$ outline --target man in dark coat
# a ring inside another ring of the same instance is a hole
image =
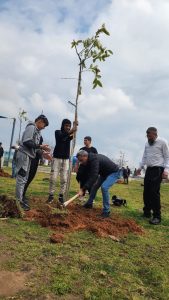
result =
[[[80,150],[77,155],[77,157],[80,163],[84,165],[85,169],[85,170],[84,174],[88,176],[87,177],[86,181],[81,188],[79,192],[79,196],[81,196],[85,195],[86,190],[90,189],[91,190],[90,195],[88,200],[84,205],[85,208],[92,208],[93,206],[93,201],[95,198],[98,189],[101,187],[103,199],[103,211],[101,216],[104,217],[109,217],[110,213],[110,201],[109,190],[112,185],[120,178],[120,171],[118,166],[111,160],[107,157],[101,154],[97,154],[89,153],[89,154],[85,151],[84,150]]]

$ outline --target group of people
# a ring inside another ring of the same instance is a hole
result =
[[[55,197],[56,183],[58,175],[60,175],[60,190],[58,199],[62,204],[65,200],[65,195],[68,177],[68,173],[70,157],[70,147],[73,136],[77,129],[78,123],[73,121],[73,127],[69,119],[63,119],[60,129],[55,131],[55,139],[56,143],[52,156],[50,153],[51,150],[48,144],[43,144],[43,140],[40,131],[49,125],[48,119],[43,115],[39,115],[34,122],[28,124],[23,134],[22,139],[16,157],[16,166],[17,170],[16,181],[16,197],[24,210],[30,210],[28,199],[24,196],[29,185],[36,173],[40,157],[42,156],[51,161],[51,170],[49,182],[49,195],[46,203],[52,203]],[[75,169],[77,174],[76,178],[79,183],[79,197],[89,193],[87,202],[83,205],[85,209],[92,209],[94,200],[96,196],[98,189],[101,188],[103,203],[103,209],[101,217],[105,218],[110,216],[110,201],[109,188],[122,176],[124,176],[124,171],[114,162],[106,156],[98,153],[96,148],[91,145],[92,140],[90,136],[84,137],[84,146],[77,152],[77,161]],[[138,176],[143,168],[147,167],[145,175],[144,184],[143,201],[144,199],[143,217],[150,218],[150,223],[155,225],[160,224],[161,220],[160,187],[162,178],[168,178],[169,162],[169,151],[167,142],[163,139],[159,138],[155,127],[149,127],[147,130],[147,140],[142,161],[137,171]],[[130,173],[129,167],[127,171],[127,180]]]

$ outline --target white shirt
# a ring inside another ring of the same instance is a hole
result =
[[[147,142],[145,145],[145,148],[142,160],[140,164],[140,168],[142,168],[146,165],[148,167],[152,167],[157,166],[164,167],[165,170],[163,171],[169,172],[169,149],[167,141],[159,137],[158,136],[153,145],[151,145]]]

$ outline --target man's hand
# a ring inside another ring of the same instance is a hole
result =
[[[137,177],[139,175],[141,175],[141,169],[139,169],[141,168],[137,169],[136,173]]]
[[[85,196],[85,192],[87,192],[82,189],[80,189],[80,191],[78,193],[79,197],[81,197]]]
[[[50,152],[51,150],[48,144],[42,144],[41,146],[40,144],[40,149],[41,149],[47,152]]]
[[[164,171],[162,175],[163,180],[164,179],[168,179],[168,172]]]
[[[51,161],[52,159],[52,154],[51,156],[50,152],[45,152],[44,150],[43,154],[43,158],[48,160]]]
[[[73,124],[72,130],[73,132],[77,131],[78,121],[74,121]]]

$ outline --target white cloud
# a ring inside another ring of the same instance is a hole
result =
[[[122,110],[123,111],[129,110],[129,111],[134,109],[134,104],[128,95],[125,94],[121,89],[105,88],[103,89],[95,92],[88,95],[83,95],[80,100],[80,114],[86,122],[90,121],[94,122],[100,120],[100,119],[105,120],[105,118],[113,118],[115,114],[120,114]]]

